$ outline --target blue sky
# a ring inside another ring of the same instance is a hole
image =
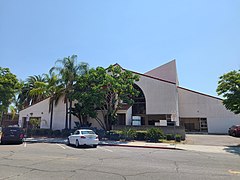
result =
[[[78,61],[88,62],[91,67],[101,66],[106,67],[117,62],[124,68],[142,73],[146,72],[176,58],[180,86],[216,96],[216,89],[219,76],[229,71],[240,68],[240,0],[164,0],[92,0],[34,0],[0,0],[0,66],[9,68],[20,79],[25,80],[28,76],[46,73],[54,64],[56,60],[73,54],[78,55]]]

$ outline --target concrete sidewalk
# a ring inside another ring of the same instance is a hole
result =
[[[240,155],[240,146],[215,146],[199,145],[179,144],[181,143],[176,144],[160,143],[153,143],[142,141],[126,141],[128,142],[120,141],[100,141],[99,145],[102,146],[113,146],[126,147],[145,148],[165,149],[172,150],[178,150],[195,151],[199,152],[218,153],[231,153],[235,154]],[[41,138],[25,138],[24,140],[25,142],[34,143],[54,143],[65,144],[67,143],[67,139],[63,138],[49,138],[43,137]]]

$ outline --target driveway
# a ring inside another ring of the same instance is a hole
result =
[[[212,135],[206,134],[208,135],[198,134],[186,134],[186,144],[195,145],[217,146],[240,146],[240,138],[238,137],[234,137],[227,135]]]

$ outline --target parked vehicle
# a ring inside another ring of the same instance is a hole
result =
[[[69,146],[71,144],[77,146],[75,147],[79,147],[81,145],[88,145],[92,146],[96,148],[99,142],[98,136],[94,131],[87,129],[79,129],[81,130],[77,130],[72,134],[71,132],[71,134],[68,138],[68,142]]]
[[[230,127],[228,131],[229,135],[234,136],[240,136],[240,125],[232,125],[234,126]]]
[[[16,143],[21,144],[23,142],[24,134],[22,129],[18,127],[0,127],[0,143],[3,144],[12,143]]]

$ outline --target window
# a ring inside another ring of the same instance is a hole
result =
[[[85,135],[88,134],[96,134],[92,131],[81,131],[81,134]]]
[[[134,101],[134,103],[132,109],[132,114],[135,115],[146,114],[146,104],[145,97],[142,90],[136,85],[134,85],[134,87],[138,92],[139,90],[139,95],[133,99]]]
[[[74,135],[80,134],[80,132],[78,130],[74,132]]]

